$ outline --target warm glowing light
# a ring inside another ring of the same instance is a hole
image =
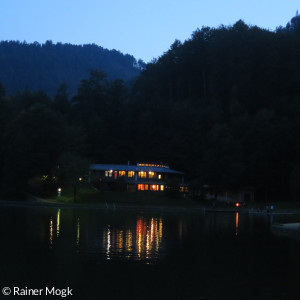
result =
[[[139,259],[147,258],[145,259],[151,258],[153,254],[158,252],[161,246],[162,240],[162,219],[159,220],[153,217],[150,222],[146,221],[141,218],[137,219],[136,232],[136,248]]]
[[[149,231],[148,227],[147,229],[146,227],[146,248],[145,246],[146,250],[145,248],[146,259],[147,257],[148,259],[151,252],[152,244],[150,240],[150,236],[151,238]]]
[[[170,168],[168,166],[159,164],[152,164],[138,163],[137,166],[140,166],[153,167],[168,168]]]
[[[57,190],[58,192],[62,192],[60,191],[63,189],[59,188]]]
[[[110,171],[106,170],[105,173],[105,177],[112,177],[113,171],[114,170],[108,170]]]
[[[159,185],[150,185],[150,190],[155,191],[159,191]]]
[[[143,223],[142,219],[138,219],[137,221],[136,230],[136,245],[138,257],[141,257],[142,251],[142,246],[143,230]]]
[[[144,190],[145,189],[144,184],[138,184],[138,190]]]
[[[235,234],[237,237],[238,233],[239,219],[239,214],[240,213],[236,212],[236,226],[235,230],[236,229]]]
[[[240,205],[237,201],[236,206],[237,207],[241,206]]]
[[[149,189],[149,185],[147,184],[138,184],[138,190],[142,191],[147,190]]]
[[[128,177],[132,178],[133,176],[134,178],[135,172],[134,171],[128,171]]]
[[[160,185],[160,190],[163,191],[164,191],[164,185]]]
[[[143,171],[141,171],[138,173],[140,178],[146,178],[147,177],[147,173]]]
[[[119,176],[125,176],[126,174],[126,172],[124,171],[119,171]]]
[[[57,222],[56,233],[57,237],[59,237],[60,229],[60,209],[58,209],[57,216]]]
[[[123,252],[124,250],[124,234],[123,230],[118,230],[116,234],[116,251],[119,252]]]
[[[162,176],[161,174],[158,174],[158,178],[159,180],[163,177]]]
[[[127,230],[126,232],[125,243],[125,248],[128,253],[127,258],[130,258],[131,254],[133,250],[133,234],[131,230]]]
[[[149,178],[154,178],[155,174],[154,172],[150,171],[148,173]]]
[[[82,181],[82,178],[80,176],[79,181]]]
[[[49,235],[49,242],[51,247],[53,243],[53,222],[51,217],[50,221],[50,225],[49,228],[50,226],[49,230],[50,228]]]
[[[148,260],[154,258],[156,258],[162,244],[163,230],[163,223],[162,218],[159,219],[155,218],[147,219],[143,217],[138,217],[136,221],[135,233],[130,229],[113,228],[109,225],[104,229],[103,233],[102,246],[105,252],[107,261],[113,259],[116,255],[124,257],[127,259]]]

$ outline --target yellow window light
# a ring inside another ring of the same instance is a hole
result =
[[[135,173],[134,171],[128,171],[128,177],[134,177]]]
[[[151,171],[148,172],[149,178],[154,178],[155,173]]]

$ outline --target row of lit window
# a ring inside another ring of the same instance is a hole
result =
[[[152,167],[160,167],[164,168],[168,167],[165,165],[151,164],[138,163],[137,166],[141,166]]]
[[[126,176],[126,171],[115,171],[109,170],[111,171],[105,171],[105,176],[108,177],[122,177]],[[141,172],[138,172],[138,177],[141,178],[147,178],[147,172],[143,171],[139,171]],[[131,178],[135,176],[135,171],[128,171],[127,175],[130,179]],[[149,171],[148,174],[148,178],[155,178],[155,172]],[[161,174],[158,174],[157,178],[160,179],[162,178]]]
[[[142,171],[138,172],[139,179],[140,178],[147,178],[147,172],[143,171]],[[149,171],[148,174],[148,178],[155,178],[155,172]],[[158,179],[161,179],[161,174],[159,174],[158,177]]]
[[[111,171],[105,171],[105,177],[121,177],[126,176],[126,175],[126,171],[115,171],[109,170]],[[127,176],[130,177],[134,177],[135,173],[134,171],[128,171],[128,175]]]
[[[143,191],[148,191],[146,190],[155,191],[164,191],[164,185],[156,185],[142,184],[138,184],[138,190]]]

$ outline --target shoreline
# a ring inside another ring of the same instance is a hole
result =
[[[55,208],[78,209],[88,209],[111,210],[153,210],[168,211],[172,211],[179,212],[177,211],[192,212],[205,212],[204,208],[200,206],[199,207],[195,206],[195,207],[168,206],[142,205],[144,206],[132,205],[117,204],[113,203],[112,204],[96,203],[67,203],[55,202],[50,200],[40,199],[23,201],[7,200],[0,200],[0,207],[40,207]]]
[[[271,212],[257,211],[253,210],[253,208],[245,208],[237,209],[233,208],[227,209],[216,208],[206,207],[200,205],[190,206],[182,206],[150,205],[123,204],[107,203],[68,203],[58,202],[48,199],[39,198],[31,195],[31,199],[22,201],[14,200],[0,200],[0,207],[42,207],[55,208],[78,209],[88,209],[111,210],[147,210],[183,212],[220,213],[247,213],[253,215],[269,216],[280,215],[300,215],[300,211],[297,210],[293,211],[275,211]]]

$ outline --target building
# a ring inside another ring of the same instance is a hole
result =
[[[162,164],[139,163],[136,165],[96,164],[90,166],[91,176],[91,181],[94,183],[106,184],[106,186],[116,189],[125,189],[129,192],[140,191],[151,191],[156,192],[175,191],[186,192],[186,186],[184,183],[184,173],[170,168],[166,165]]]

